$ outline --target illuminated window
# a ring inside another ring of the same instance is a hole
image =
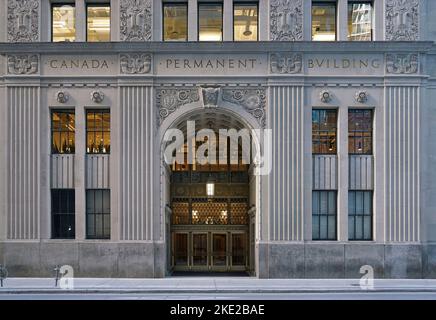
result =
[[[337,146],[337,110],[320,110],[316,109],[312,111],[312,154],[336,154]]]
[[[235,3],[234,6],[234,41],[258,41],[258,3]]]
[[[88,110],[86,116],[87,142],[87,153],[110,154],[110,112],[107,110]]]
[[[348,3],[348,40],[353,41],[372,41],[373,22],[372,24],[373,16],[372,2],[364,1],[359,1],[355,2],[353,1]]]
[[[372,155],[372,147],[373,143],[372,139],[373,133],[373,119],[372,110],[364,109],[356,109],[352,110],[349,110],[348,117],[349,144],[349,154],[361,154]]]
[[[61,239],[75,239],[75,189],[51,189],[51,200],[52,222],[52,238]]]
[[[222,4],[210,3],[200,3],[198,7],[198,18],[199,40],[202,41],[222,41],[223,19],[223,9]]]
[[[75,8],[73,4],[53,4],[52,7],[52,42],[71,41],[75,41],[76,36],[75,19]]]
[[[102,189],[93,189],[91,190],[86,190],[86,235],[87,239],[110,239],[110,190]]]
[[[110,5],[87,5],[87,42],[110,42]]]
[[[68,110],[56,110],[51,112],[52,146],[52,154],[62,154],[66,153],[70,154],[75,152],[75,116],[74,111]]]
[[[188,7],[187,3],[163,3],[163,41],[187,41],[188,37],[187,31],[188,17]]]
[[[312,41],[336,41],[336,2],[314,2],[312,6]]]

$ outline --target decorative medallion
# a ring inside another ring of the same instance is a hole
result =
[[[96,103],[101,103],[104,99],[104,93],[102,91],[96,90],[91,92],[91,100]]]
[[[152,8],[150,0],[120,0],[120,37],[121,41],[150,41],[152,37]]]
[[[120,72],[124,74],[145,74],[150,73],[151,69],[151,54],[147,53],[126,53],[120,55]]]
[[[296,53],[286,52],[288,53],[272,53],[270,56],[270,65],[271,73],[276,74],[294,74],[301,73],[302,69],[302,54]]]
[[[56,94],[56,100],[60,103],[65,103],[69,100],[69,96],[67,92],[63,91],[58,91]]]
[[[8,55],[7,63],[8,67],[8,73],[18,75],[27,75],[34,74],[38,72],[38,67],[39,59],[38,55],[32,54],[19,54],[17,55]]]
[[[200,99],[198,91],[198,88],[178,89],[163,88],[161,89],[157,89],[156,100],[158,108],[158,121],[159,125],[172,113],[177,110],[180,106],[199,101]]]
[[[270,9],[270,40],[275,41],[298,41],[303,39],[303,29],[302,25],[303,17],[303,7],[302,0],[271,0]]]
[[[365,91],[358,91],[357,93],[356,91],[355,100],[359,103],[366,103],[368,99],[368,93]]]
[[[327,90],[322,90],[320,94],[320,98],[321,102],[326,103],[327,103],[331,102],[332,98],[332,94]]]
[[[386,72],[392,74],[414,74],[418,73],[419,67],[419,61],[418,54],[414,53],[410,54],[386,54]]]
[[[7,5],[7,16],[8,42],[34,42],[38,41],[39,35],[39,0],[8,0]]]
[[[386,40],[395,41],[415,41],[419,40],[419,0],[386,0]]]
[[[203,104],[205,108],[215,108],[217,107],[220,90],[220,86],[202,86],[201,89],[203,101]]]
[[[265,128],[266,124],[266,91],[264,88],[252,89],[247,88],[247,89],[223,89],[222,99],[225,101],[237,104],[241,106],[256,118],[256,119],[262,128]]]

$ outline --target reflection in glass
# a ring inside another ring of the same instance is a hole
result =
[[[312,112],[312,154],[336,154],[337,146],[337,141],[336,137],[337,131],[337,110],[328,110],[314,109]]]
[[[87,5],[87,42],[110,42],[110,5]]]
[[[312,191],[312,240],[336,240],[336,228],[337,206],[337,191]]]
[[[187,41],[187,35],[188,13],[188,8],[186,3],[174,3],[176,4],[168,3],[163,3],[163,41]]]
[[[257,4],[245,4],[234,4],[234,41],[258,41],[258,8]]]
[[[372,41],[372,21],[373,17],[372,10],[372,2],[367,2],[359,2],[348,3],[348,40],[353,41]]]
[[[331,2],[320,3],[316,2],[312,4],[312,41],[336,41],[336,4]]]
[[[349,146],[349,154],[364,154],[368,155],[372,154],[373,119],[372,110],[368,109],[354,109],[349,111],[348,116]]]
[[[72,5],[52,5],[52,42],[69,41],[75,41],[76,34],[75,23],[75,7]]]
[[[198,11],[199,19],[198,17],[199,29],[199,41],[222,41],[222,16],[223,12],[222,8],[222,4],[215,4],[203,3],[199,4]]]

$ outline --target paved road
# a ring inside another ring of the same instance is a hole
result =
[[[296,293],[264,294],[247,293],[235,294],[138,294],[0,294],[0,300],[70,300],[436,300],[436,292],[415,292],[411,293],[407,292],[390,293],[382,292],[364,292],[360,293]]]

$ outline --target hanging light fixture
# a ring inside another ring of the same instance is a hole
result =
[[[206,193],[209,198],[212,198],[214,196],[215,188],[215,184],[212,182],[208,182],[206,185]]]

